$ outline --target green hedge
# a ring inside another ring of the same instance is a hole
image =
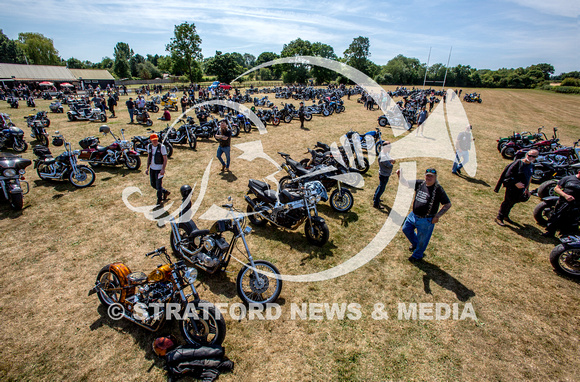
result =
[[[580,87],[570,86],[556,86],[554,90],[556,92],[561,93],[576,94],[580,94]]]

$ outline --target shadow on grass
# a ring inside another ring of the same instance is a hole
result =
[[[29,205],[25,206],[20,210],[16,211],[11,208],[8,202],[2,202],[2,204],[0,204],[0,220],[3,220],[8,218],[12,219],[16,219],[22,216],[23,212],[30,207]]]
[[[470,183],[486,186],[484,187],[491,187],[488,183],[483,180],[479,179],[472,178],[468,176],[462,174],[458,174],[458,178],[459,177],[465,180]]]
[[[35,179],[34,182],[34,186],[37,187],[48,186],[52,186],[57,191],[62,192],[66,191],[73,192],[79,189],[72,185],[68,179],[60,181],[61,180],[45,180]],[[89,187],[94,187],[94,184]],[[60,197],[64,196],[63,193]]]
[[[541,235],[543,232],[535,226],[528,224],[520,224],[516,222],[513,224],[506,222],[506,227],[521,236],[539,243],[545,244],[554,242],[554,239],[542,237]]]
[[[196,152],[197,150],[197,146],[196,149],[194,149],[190,148],[190,147],[187,143],[185,144],[172,144],[175,152],[175,150],[184,151],[191,151]]]
[[[144,173],[140,170],[130,170],[125,167],[117,166],[98,165],[92,167],[96,174],[107,173],[113,175],[109,177],[100,178],[101,181],[107,181],[114,178],[114,177],[119,176],[124,177],[130,174],[137,174],[141,175]]]
[[[303,262],[304,260],[316,258],[323,259],[330,256],[334,256],[333,250],[338,247],[334,244],[332,240],[328,241],[324,246],[320,247],[312,245],[308,242],[304,232],[304,225],[293,231],[281,228],[275,227],[270,224],[263,227],[258,227],[252,224],[252,234],[271,240],[275,240],[285,244],[294,250],[304,253],[309,255],[300,260]]]
[[[234,182],[238,179],[233,173],[231,169],[227,172],[220,172],[219,175],[220,175],[222,180],[225,180],[230,183]]]
[[[460,301],[464,302],[475,296],[475,293],[464,285],[459,281],[438,266],[425,261],[417,261],[412,264],[421,270],[426,273],[423,277],[424,289],[425,293],[432,294],[430,284],[431,280],[443,288],[455,293],[457,297]]]

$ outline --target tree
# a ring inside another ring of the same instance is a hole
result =
[[[131,76],[135,77],[139,77],[138,70],[138,64],[141,64],[145,63],[145,58],[139,54],[135,54],[134,56],[130,58],[129,63],[130,68],[131,72]]]
[[[364,73],[368,75],[369,73],[368,57],[370,56],[370,45],[369,38],[360,36],[353,39],[352,43],[349,46],[344,52],[344,57],[347,64]]]
[[[247,53],[244,53],[243,58],[244,62],[243,66],[248,69],[253,67],[254,65],[255,67],[256,57],[251,54]]]
[[[24,51],[20,47],[17,42],[8,38],[0,28],[0,62],[5,63],[9,63],[22,64],[26,63],[25,58]]]
[[[67,60],[66,59],[66,64],[67,68],[72,69],[83,69],[87,68],[85,64],[81,61],[80,60],[73,57],[72,57]]]
[[[283,64],[283,81],[286,83],[306,83],[309,76],[309,68],[304,65],[298,64]],[[281,57],[285,57],[304,56],[312,54],[312,45],[309,41],[298,38],[283,46],[281,53]]]
[[[174,31],[174,36],[166,47],[167,51],[171,52],[174,61],[181,61],[186,70],[189,79],[193,82],[199,81],[196,72],[196,68],[199,69],[199,63],[196,62],[203,58],[200,46],[202,41],[201,37],[197,34],[195,25],[194,23],[188,24],[187,22],[175,26]]]
[[[424,69],[419,60],[415,58],[409,58],[402,55],[398,55],[387,62],[387,64],[383,67],[384,73],[389,73],[391,76],[393,84],[404,85],[409,85],[422,83],[424,73]]]
[[[317,56],[333,60],[337,60],[337,57],[332,46],[320,42],[316,42],[311,45],[311,53],[313,56]],[[311,74],[315,79],[318,84],[329,82],[336,78],[336,73],[331,70],[317,66],[312,66]]]
[[[113,69],[115,74],[120,78],[126,78],[130,77],[131,73],[129,62],[134,53],[127,43],[122,42],[118,42],[114,49],[114,56],[115,60]]]
[[[270,80],[280,79],[282,72],[282,65],[275,65],[271,67],[260,69],[260,75],[263,80],[265,79],[261,75],[267,76],[269,81]],[[272,61],[281,57],[277,54],[272,52],[262,52],[258,57],[255,62],[255,66],[261,65],[261,64]],[[261,72],[266,69],[267,69],[271,72]]]
[[[29,64],[40,65],[58,65],[61,61],[58,53],[53,44],[53,40],[39,33],[25,32],[27,33],[19,33],[18,38],[19,43],[27,58]]]
[[[215,56],[209,59],[206,64],[206,74],[215,75],[218,81],[222,82],[229,83],[240,74],[243,72],[243,68],[238,61],[238,57],[234,53],[230,54],[230,53],[223,54],[217,50]]]

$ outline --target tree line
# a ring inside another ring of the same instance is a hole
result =
[[[391,85],[422,85],[426,74],[427,86],[440,87],[444,78],[446,87],[480,87],[531,88],[546,85],[551,80],[564,80],[568,83],[578,83],[580,72],[563,73],[555,77],[553,66],[545,62],[523,68],[479,69],[460,64],[447,70],[444,64],[437,63],[428,67],[418,59],[398,55],[383,65],[378,65],[371,60],[369,37],[356,36],[340,58],[334,51],[333,46],[320,42],[312,42],[298,38],[284,45],[280,53],[264,52],[257,57],[248,53],[224,53],[218,50],[213,57],[204,58],[201,52],[202,40],[196,30],[195,23],[185,23],[174,26],[174,35],[166,46],[167,55],[142,55],[134,52],[126,42],[118,42],[114,48],[113,58],[105,57],[98,64],[72,57],[66,60],[60,57],[53,44],[53,40],[39,33],[19,33],[18,38],[12,41],[0,29],[0,62],[9,63],[47,65],[65,65],[70,68],[106,69],[119,79],[131,78],[150,79],[162,77],[164,73],[185,77],[192,82],[201,82],[204,76],[213,76],[219,81],[228,83],[252,67],[279,58],[303,55],[317,56],[345,63],[363,72],[380,84]],[[333,82],[348,83],[348,79],[328,69],[298,64],[283,64],[261,69],[248,75],[245,79],[270,81],[279,80],[285,83],[308,83],[309,79],[319,84]]]

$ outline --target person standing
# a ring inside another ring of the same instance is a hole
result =
[[[392,173],[393,165],[396,162],[389,155],[391,147],[390,141],[385,141],[382,145],[382,149],[378,159],[379,165],[379,185],[376,190],[374,195],[373,202],[373,207],[379,209],[384,209],[380,204],[380,198],[384,192],[389,179]]]
[[[134,116],[135,108],[135,104],[132,98],[130,97],[126,102],[126,106],[130,116],[130,123],[134,123]]]
[[[577,217],[579,213],[578,209],[580,205],[580,168],[576,175],[567,176],[558,181],[554,191],[560,197],[555,207],[553,212],[548,221],[546,232],[541,235],[545,237],[554,237],[556,231],[560,231],[562,235],[570,233]]]
[[[305,111],[304,102],[300,102],[300,105],[298,113],[300,122],[301,124],[300,128],[304,128],[305,115]]]
[[[138,98],[136,102],[136,106],[139,111],[141,112],[144,110],[146,103],[146,102],[143,96],[141,94]]]
[[[533,172],[533,163],[539,154],[538,150],[533,149],[528,151],[523,159],[516,160],[505,168],[501,175],[499,180],[494,190],[497,194],[503,184],[505,188],[505,195],[504,200],[501,205],[495,221],[500,226],[505,226],[504,220],[513,224],[513,222],[509,217],[510,211],[516,203],[527,201],[530,196],[529,186]]]
[[[180,104],[181,102],[182,112],[183,113],[185,113],[186,109],[188,105],[188,100],[186,95],[184,94],[181,99]]]
[[[418,117],[417,124],[416,136],[422,135],[421,136],[423,137],[424,122],[426,121],[428,114],[428,113],[425,108],[426,107],[422,107]]]
[[[427,247],[434,229],[435,225],[439,220],[452,206],[450,200],[442,187],[437,180],[437,172],[433,167],[426,170],[424,180],[406,181],[403,176],[400,169],[396,172],[402,183],[414,188],[415,194],[412,210],[406,218],[404,222],[402,230],[405,235],[411,244],[409,249],[412,253],[408,261],[414,261],[421,260]],[[439,211],[440,203],[442,206]]]
[[[452,169],[452,173],[456,175],[461,174],[461,169],[469,160],[469,151],[471,147],[471,143],[473,140],[471,131],[473,126],[468,125],[465,131],[459,133],[455,144],[456,150],[456,154]]]
[[[225,120],[220,120],[220,129],[219,134],[216,134],[215,137],[219,142],[219,147],[218,147],[216,156],[222,164],[221,172],[229,171],[230,161],[231,132],[228,128]],[[225,152],[226,162],[223,161],[222,156]]]
[[[163,203],[163,201],[167,200],[170,194],[168,190],[164,189],[162,185],[165,174],[167,163],[167,150],[165,146],[159,143],[157,134],[151,134],[150,137],[151,144],[147,146],[148,157],[147,162],[147,167],[145,173],[146,175],[150,175],[150,183],[153,188],[157,190],[157,203],[158,205]]]
[[[108,103],[109,110],[111,111],[111,115],[110,118],[116,118],[115,111],[114,109],[117,104],[117,102],[115,98],[113,93],[112,92],[109,96],[107,103]]]

